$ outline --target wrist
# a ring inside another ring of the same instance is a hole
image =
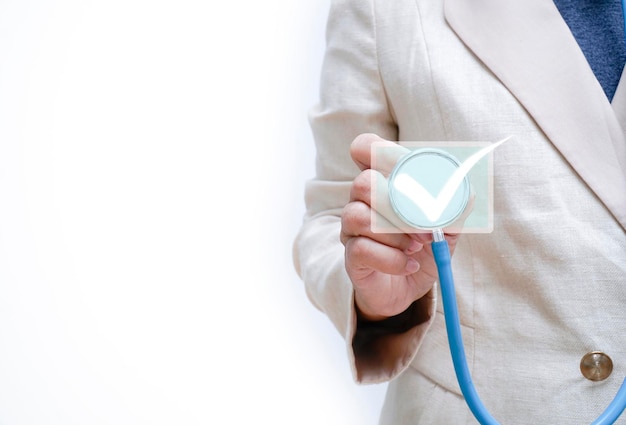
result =
[[[355,301],[355,307],[357,318],[358,323],[373,322],[379,322],[387,319],[392,316],[387,316],[374,313],[369,313],[359,306],[359,303]]]
[[[396,315],[391,316],[387,316],[375,314],[368,314],[362,311],[356,303],[355,304],[357,319],[357,328],[361,331],[388,333],[402,333],[408,330],[415,325],[413,318],[413,304],[404,311]]]

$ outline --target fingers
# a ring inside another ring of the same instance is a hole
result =
[[[398,249],[406,255],[410,255],[422,249],[423,243],[417,239],[403,233],[375,233],[372,229],[372,218],[377,214],[366,203],[359,201],[355,201],[348,204],[344,208],[342,215],[341,242],[346,246],[349,239],[357,237],[364,237],[372,240],[384,245]],[[381,216],[375,217],[379,223],[381,222],[388,227],[393,226]]]
[[[346,248],[346,264],[352,277],[357,279],[364,276],[372,270],[393,275],[404,275],[416,272],[419,268],[419,263],[409,256],[420,251],[423,247],[423,243],[415,237],[399,231],[391,232],[376,232],[373,224],[374,220],[378,227],[398,230],[394,224],[370,206],[373,187],[378,187],[386,192],[386,179],[378,172],[371,170],[365,170],[354,180],[351,192],[351,200],[344,208],[342,213],[341,232],[341,240]]]
[[[417,230],[409,227],[395,214],[389,198],[388,182],[386,178],[392,171],[398,160],[411,151],[393,142],[385,140],[374,134],[362,134],[355,138],[351,145],[351,154],[354,161],[363,171],[353,182],[351,193],[351,201],[360,200],[371,206],[376,212],[371,222],[374,233],[411,233]],[[387,220],[379,220],[382,216]]]
[[[366,133],[367,134],[362,134],[356,137],[351,144],[350,149],[350,153],[353,160],[361,170],[370,169],[371,167],[371,144],[377,142],[383,142],[385,141],[376,134]]]
[[[417,260],[407,255],[402,251],[398,249],[378,242],[366,237],[352,237],[347,240],[346,245],[346,266],[350,274],[357,280],[364,278],[373,271],[394,275],[406,275],[414,273],[418,271],[420,266]]]
[[[372,216],[370,220],[371,228],[374,233],[411,233],[418,230],[409,227],[396,215],[391,204],[389,196],[388,180],[379,171],[367,169],[363,171],[353,182],[350,195],[350,202],[358,201],[362,202],[371,207]]]
[[[386,176],[390,174],[397,161],[403,156],[411,151],[393,142],[385,140],[374,134],[361,134],[353,140],[350,151],[353,161],[358,165],[361,170],[374,169]]]

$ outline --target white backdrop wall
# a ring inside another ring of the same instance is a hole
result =
[[[309,304],[291,263],[291,244],[304,212],[302,191],[305,180],[312,178],[314,150],[305,114],[315,101],[324,43],[324,28],[329,2],[284,0],[221,2],[194,0],[7,0],[0,2],[0,425],[109,424],[237,424],[250,422],[285,424],[376,424],[385,386],[358,387],[351,381],[343,342],[327,320]]]

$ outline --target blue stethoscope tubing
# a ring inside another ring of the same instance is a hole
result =
[[[461,391],[470,410],[481,425],[500,425],[498,421],[490,414],[482,402],[475,388],[469,371],[463,343],[451,264],[451,257],[447,241],[443,237],[443,232],[435,230],[432,250],[438,271],[447,335],[455,371]],[[591,425],[610,425],[616,421],[626,407],[626,379],[625,379],[613,400],[606,409]]]

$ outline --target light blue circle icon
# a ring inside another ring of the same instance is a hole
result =
[[[408,225],[420,229],[439,229],[451,224],[460,217],[468,204],[471,192],[470,183],[466,173],[457,172],[461,166],[460,162],[453,156],[443,150],[427,148],[415,150],[409,153],[398,161],[389,178],[389,192],[390,202],[395,213]]]

